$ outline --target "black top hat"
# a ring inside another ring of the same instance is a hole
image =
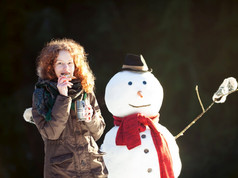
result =
[[[124,65],[123,63],[122,70],[127,70],[141,72],[152,72],[152,69],[149,70],[149,69],[142,55],[127,54],[125,58]]]

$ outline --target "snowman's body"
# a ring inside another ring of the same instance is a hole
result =
[[[105,101],[108,109],[114,116],[122,118],[131,114],[140,113],[148,117],[157,115],[161,106],[163,98],[163,89],[159,82],[151,72],[144,72],[122,71],[113,76],[107,85],[105,95]],[[105,136],[104,141],[101,147],[102,152],[103,151],[107,153],[104,157],[105,163],[108,169],[110,178],[133,178],[160,177],[160,170],[158,156],[151,134],[151,129],[147,126],[145,131],[140,133],[141,145],[129,150],[126,145],[120,146],[116,145],[116,138],[119,126],[114,126]],[[165,127],[158,123],[155,123],[157,130],[165,137],[171,154],[173,165],[173,170],[176,178],[179,174],[181,169],[181,163],[179,155],[179,150],[174,138],[170,132]]]
[[[154,178],[160,177],[159,163],[156,150],[151,136],[150,129],[147,128],[146,131],[140,133],[141,139],[142,144],[139,146],[130,150],[125,146],[118,146],[115,144],[115,140],[118,128],[118,126],[114,126],[106,135],[102,146],[102,150],[106,152],[104,159],[106,165],[109,172],[109,178],[145,178],[149,177]],[[180,159],[178,155],[178,148],[175,142],[173,137],[170,133],[166,128],[159,124],[157,126],[159,131],[164,135],[167,141],[173,158],[174,166],[174,172],[177,178],[178,174],[179,175],[181,167]]]

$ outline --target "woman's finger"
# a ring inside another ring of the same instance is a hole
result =
[[[62,76],[58,78],[58,83],[61,83],[70,81],[70,79],[64,76]]]

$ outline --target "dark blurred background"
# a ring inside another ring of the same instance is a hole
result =
[[[52,39],[65,37],[74,39],[84,46],[87,53],[90,65],[96,76],[96,95],[107,125],[105,133],[113,126],[113,120],[105,105],[104,98],[104,92],[106,84],[114,74],[120,70],[126,53],[143,54],[149,67],[153,68],[153,73],[159,80],[163,86],[165,95],[163,104],[160,112],[161,116],[160,122],[168,128],[175,136],[202,111],[195,92],[195,86],[198,85],[201,98],[206,108],[211,102],[212,96],[224,79],[231,76],[238,78],[237,66],[238,48],[238,1],[234,0],[148,0],[144,1],[136,0],[88,0],[54,1],[2,0],[0,4],[1,41],[0,54],[0,85],[0,177],[7,178],[23,177],[28,178],[38,178],[43,177],[43,167],[44,151],[43,142],[35,126],[24,121],[22,114],[26,108],[31,107],[31,100],[34,84],[37,80],[35,65],[35,60],[45,43]],[[224,104],[216,104],[193,126],[186,132],[184,136],[177,139],[183,165],[180,178],[233,178],[238,177],[238,92],[230,95]],[[100,146],[103,140],[103,136],[98,142]]]

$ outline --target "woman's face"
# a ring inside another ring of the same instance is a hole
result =
[[[75,68],[74,62],[72,57],[69,52],[65,50],[61,50],[61,52],[60,50],[58,56],[54,65],[54,70],[57,77],[58,78],[62,75],[67,75],[65,74],[69,75],[68,74],[72,76],[73,76]]]

